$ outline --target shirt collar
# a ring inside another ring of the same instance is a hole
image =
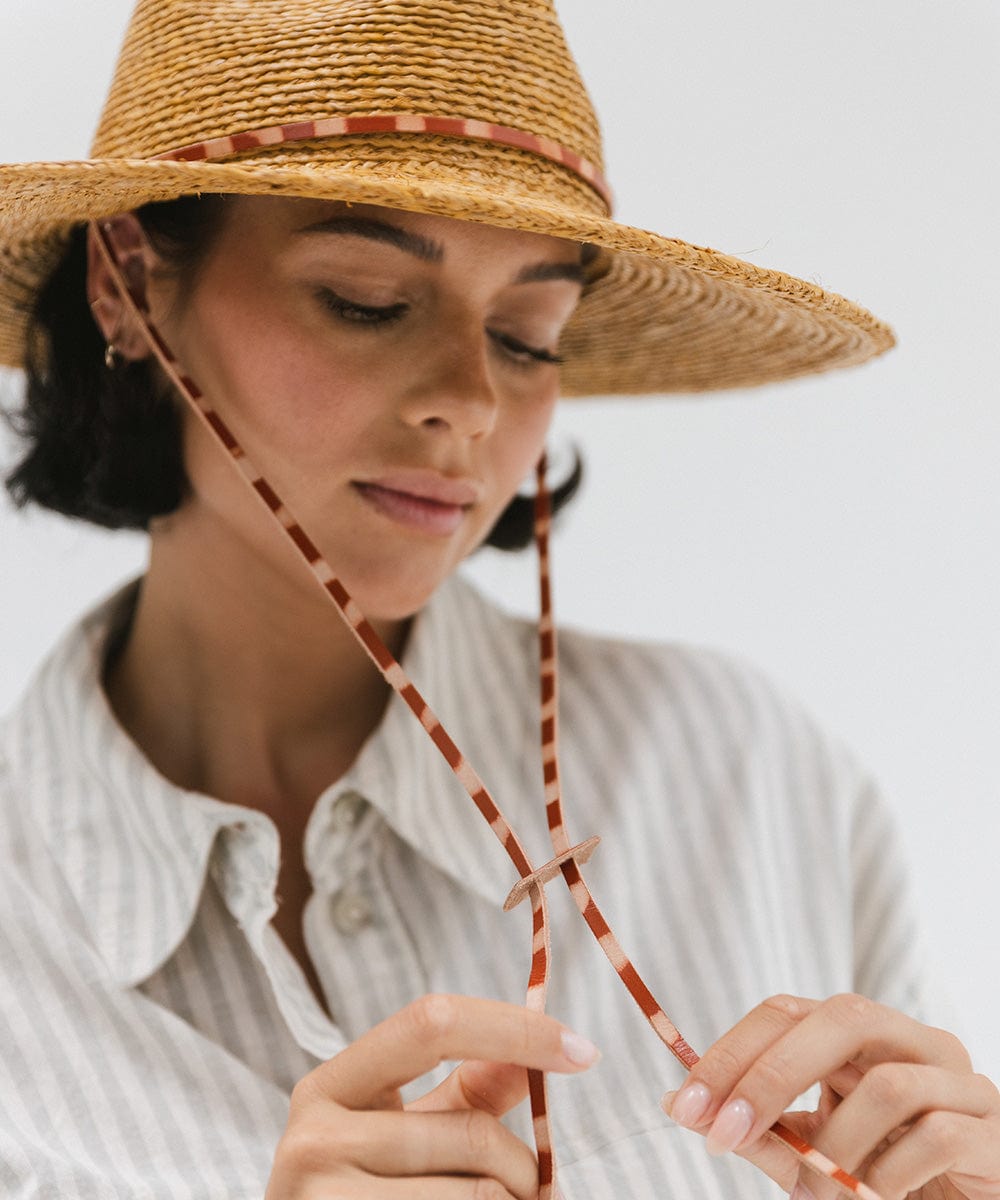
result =
[[[279,850],[276,828],[266,816],[251,809],[178,788],[158,773],[118,724],[100,682],[108,636],[134,604],[138,584],[133,582],[103,602],[66,635],[43,665],[5,731],[10,758],[53,855],[58,860],[97,950],[120,985],[133,986],[150,976],[172,956],[192,924],[212,858],[222,854],[234,869],[233,845],[250,846],[236,866],[247,871],[256,886],[276,879]],[[442,586],[414,622],[403,662],[407,671],[472,764],[522,839],[531,828],[544,837],[544,808],[536,723],[524,697],[535,694],[533,628],[502,613],[462,580],[454,578]],[[393,695],[382,720],[349,772],[320,796],[306,830],[306,862],[317,882],[331,871],[333,811],[336,800],[346,790],[358,791],[400,837],[431,865],[491,903],[501,904],[518,876],[498,841],[410,709]],[[551,852],[537,838],[525,848],[544,862]]]
[[[402,660],[405,670],[479,775],[531,854],[539,853],[539,864],[552,856],[546,838],[538,723],[526,699],[538,694],[534,627],[499,610],[461,578],[454,577],[441,586],[415,622]],[[491,903],[501,905],[518,876],[505,851],[418,720],[400,699],[393,695],[381,723],[349,771],[316,805],[306,836],[306,861],[315,876],[323,876],[337,839],[328,837],[335,801],[346,789],[358,792],[377,809],[393,830],[434,867]]]
[[[216,837],[225,828],[257,832],[257,847],[249,868],[258,872],[277,869],[277,836],[272,821],[255,811],[178,788],[158,773],[118,724],[100,682],[108,636],[134,605],[138,584],[132,582],[99,605],[65,636],[41,667],[23,701],[9,719],[6,740],[12,764],[54,859],[58,861],[95,947],[117,982],[130,987],[149,977],[175,952],[194,919]]]

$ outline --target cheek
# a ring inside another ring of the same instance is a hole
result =
[[[554,386],[545,396],[522,409],[508,439],[507,460],[510,472],[516,477],[514,483],[515,488],[534,468],[545,447],[545,440],[551,425],[556,403],[556,390]]]
[[[315,459],[329,462],[329,454],[363,436],[371,404],[364,377],[345,363],[332,364],[312,340],[274,320],[262,320],[259,313],[238,310],[213,314],[201,324],[204,332],[192,346],[192,374],[250,456],[266,475],[269,463],[278,468],[306,467]]]

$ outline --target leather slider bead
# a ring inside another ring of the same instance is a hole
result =
[[[575,860],[578,865],[582,865],[589,860],[600,840],[599,836],[594,836],[560,854],[536,870],[520,879],[511,890],[503,906],[503,911],[510,911],[520,903],[536,883],[543,886],[561,873],[562,864],[569,860]]]

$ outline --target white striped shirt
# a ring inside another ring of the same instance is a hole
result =
[[[415,719],[396,698],[350,772],[319,797],[305,833],[305,858],[315,891],[305,910],[305,939],[336,1024],[326,1016],[272,925],[279,850],[275,825],[259,812],[180,790],[159,775],[116,723],[98,681],[109,624],[131,599],[128,589],[81,622],[55,650],[0,733],[0,1195],[20,1198],[261,1200],[295,1081],[375,1023],[423,993],[449,991],[523,1001],[530,954],[529,905],[504,915],[500,907],[515,878],[510,862]],[[752,670],[719,653],[680,646],[649,646],[567,632],[560,637],[562,761],[569,836],[603,839],[584,874],[628,954],[691,1045],[702,1050],[763,998],[781,990],[814,997],[854,989],[924,1017],[928,1009],[892,829],[871,782],[846,753]],[[582,1077],[550,1077],[554,1137],[565,1199],[774,1197],[776,1187],[741,1159],[707,1157],[701,1139],[668,1123],[657,1100],[683,1076],[621,986],[557,879],[548,889],[555,931],[550,1012],[599,1043],[605,1057]],[[535,632],[456,579],[443,587],[415,623],[405,665],[507,814],[536,864],[549,859],[537,734]],[[509,1120],[528,1141],[528,1115],[522,1106]]]

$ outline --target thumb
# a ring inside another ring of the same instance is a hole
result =
[[[466,1060],[448,1075],[445,1080],[424,1096],[406,1106],[408,1111],[452,1111],[466,1109],[477,1109],[499,1118],[523,1100],[528,1095],[528,1072],[524,1067],[511,1064],[478,1060]]]
[[[787,1192],[791,1192],[799,1177],[800,1161],[785,1142],[768,1131],[754,1143],[738,1151],[738,1155],[755,1165]],[[781,1122],[805,1141],[810,1141],[822,1120],[817,1112],[798,1111],[782,1113]],[[661,1106],[669,1117],[676,1092],[668,1092],[661,1101]],[[710,1127],[710,1122],[695,1129],[696,1134],[704,1136]]]

